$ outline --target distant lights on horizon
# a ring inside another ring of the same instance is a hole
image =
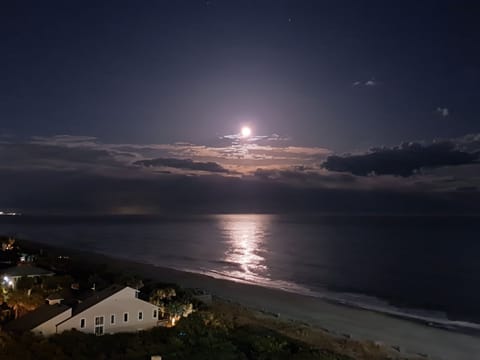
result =
[[[15,212],[8,212],[0,211],[0,216],[18,216],[22,214]]]

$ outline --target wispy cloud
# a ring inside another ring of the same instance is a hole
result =
[[[373,77],[367,80],[357,81],[356,81],[352,83],[352,86],[355,87],[374,87],[379,85],[380,83]]]
[[[212,140],[208,145],[203,145],[181,142],[170,144],[120,144],[104,143],[95,137],[63,135],[48,137],[34,137],[29,141],[22,143],[11,143],[9,147],[15,147],[18,154],[29,152],[29,156],[18,156],[24,159],[17,164],[28,162],[27,166],[46,166],[50,168],[65,169],[67,164],[72,169],[84,169],[89,166],[94,170],[98,170],[100,164],[112,166],[130,171],[141,163],[144,167],[149,166],[158,170],[159,166],[186,170],[240,175],[252,173],[259,167],[275,167],[279,168],[300,165],[318,164],[331,154],[330,150],[317,147],[304,147],[292,145],[290,139],[276,134],[255,136],[245,139],[235,135],[228,135]],[[217,164],[226,171],[210,166],[204,166],[201,164]],[[179,160],[174,163],[173,159]]]
[[[450,112],[448,108],[446,107],[437,107],[436,111],[440,116],[444,117],[444,118],[449,116]]]
[[[216,173],[229,173],[229,171],[217,163],[213,162],[196,162],[189,159],[163,158],[155,158],[157,159],[145,160],[141,160],[134,162],[134,165],[157,168],[167,168],[189,170]]]

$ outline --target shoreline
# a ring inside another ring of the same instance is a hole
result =
[[[377,298],[362,294],[352,294],[363,296],[381,301],[385,303],[385,307],[381,307],[353,301],[346,298],[342,298],[333,292],[328,295],[300,286],[294,287],[295,286],[288,287],[270,286],[264,284],[233,277],[229,277],[215,272],[202,272],[193,270],[170,267],[168,269],[206,276],[211,278],[272,289],[303,296],[313,297],[325,302],[335,305],[373,312],[413,322],[427,326],[465,334],[469,335],[480,336],[480,323],[471,322],[466,320],[456,320],[440,317],[436,317],[428,315],[429,310],[425,310],[425,315],[418,314],[417,311],[422,311],[422,309],[412,308],[403,308],[394,306],[383,299]],[[154,266],[154,264],[147,264]]]
[[[185,288],[200,288],[219,298],[274,317],[280,320],[299,322],[319,330],[323,330],[333,336],[362,341],[370,341],[395,351],[401,356],[422,357],[445,360],[471,360],[473,356],[480,355],[480,337],[465,332],[449,330],[440,327],[430,326],[424,321],[400,317],[312,296],[300,294],[283,290],[213,277],[208,275],[185,271],[113,257],[99,253],[61,247],[29,240],[21,240],[22,244],[34,248],[45,248],[57,255],[68,255],[79,259],[86,264],[104,264],[113,270],[142,276],[159,282],[174,283]]]

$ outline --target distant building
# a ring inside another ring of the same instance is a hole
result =
[[[86,333],[101,335],[107,333],[132,332],[150,329],[158,324],[159,311],[157,306],[137,298],[138,290],[125,286],[114,285],[106,289],[98,292],[84,301],[75,306],[71,307],[61,304],[45,305],[29,313],[23,317],[8,324],[4,329],[12,331],[32,331],[46,336],[73,329]]]
[[[24,254],[23,252],[19,254],[19,261],[22,263],[32,263],[36,260],[37,256],[33,254],[25,253]]]
[[[38,278],[46,276],[52,276],[56,274],[52,271],[26,264],[24,265],[20,265],[13,267],[8,268],[4,270],[1,275],[1,280],[7,285],[11,286],[15,288],[17,282],[20,278],[25,277],[34,278]]]

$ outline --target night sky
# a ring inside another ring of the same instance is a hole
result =
[[[480,209],[480,4],[475,1],[272,1],[194,0],[190,1],[10,1],[0,6],[0,210],[14,210],[26,213],[82,213],[123,214],[168,213],[174,211],[211,212],[272,211],[382,213],[479,213]],[[251,137],[241,137],[241,126],[251,127]]]

